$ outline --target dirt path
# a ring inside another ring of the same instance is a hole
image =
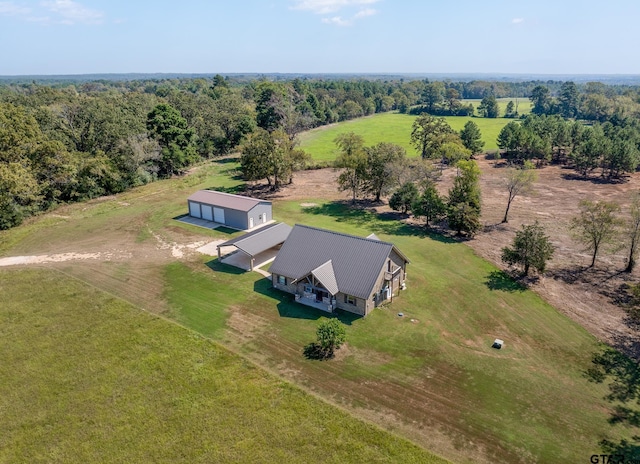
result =
[[[125,252],[109,253],[98,252],[96,253],[68,253],[44,255],[26,256],[17,256],[2,258],[0,258],[0,267],[16,265],[55,263],[71,261],[88,260],[99,260],[108,261],[112,259],[116,256],[121,259],[122,258],[131,257],[130,253]]]

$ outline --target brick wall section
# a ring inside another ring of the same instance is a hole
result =
[[[284,291],[288,293],[295,294],[297,290],[297,286],[296,284],[292,284],[290,283],[291,279],[290,278],[286,278],[286,280],[287,284],[285,285],[278,283],[278,275],[274,274],[272,276],[272,281],[273,287],[282,291]]]

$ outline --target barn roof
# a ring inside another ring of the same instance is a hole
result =
[[[335,280],[336,290],[360,298],[368,298],[371,294],[378,277],[392,250],[396,251],[402,258],[408,261],[393,244],[374,239],[365,238],[297,224],[292,230],[275,259],[270,268],[271,273],[286,276],[297,280],[312,274],[324,284],[333,285],[332,279]]]
[[[284,223],[277,223],[268,225],[220,244],[218,248],[229,246],[234,246],[249,255],[254,256],[264,251],[283,243],[287,238],[292,229],[290,226]]]
[[[263,200],[211,190],[200,190],[188,197],[188,200],[197,202],[246,212],[249,211],[257,205],[262,203],[271,205],[270,201]]]

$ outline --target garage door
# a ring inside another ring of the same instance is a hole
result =
[[[201,218],[200,205],[199,203],[189,202],[189,215],[193,217],[200,218]]]
[[[213,221],[213,211],[212,206],[202,204],[204,205],[201,205],[202,214],[202,218],[209,221]]]
[[[214,207],[213,210],[214,217],[214,221],[218,223],[225,224],[225,222],[224,209]]]

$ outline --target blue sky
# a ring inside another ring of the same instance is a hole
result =
[[[156,72],[183,73],[272,73],[518,73],[549,74],[640,74],[640,0],[509,0],[214,0],[206,1],[184,0],[130,1],[116,0],[0,0],[0,75]]]

